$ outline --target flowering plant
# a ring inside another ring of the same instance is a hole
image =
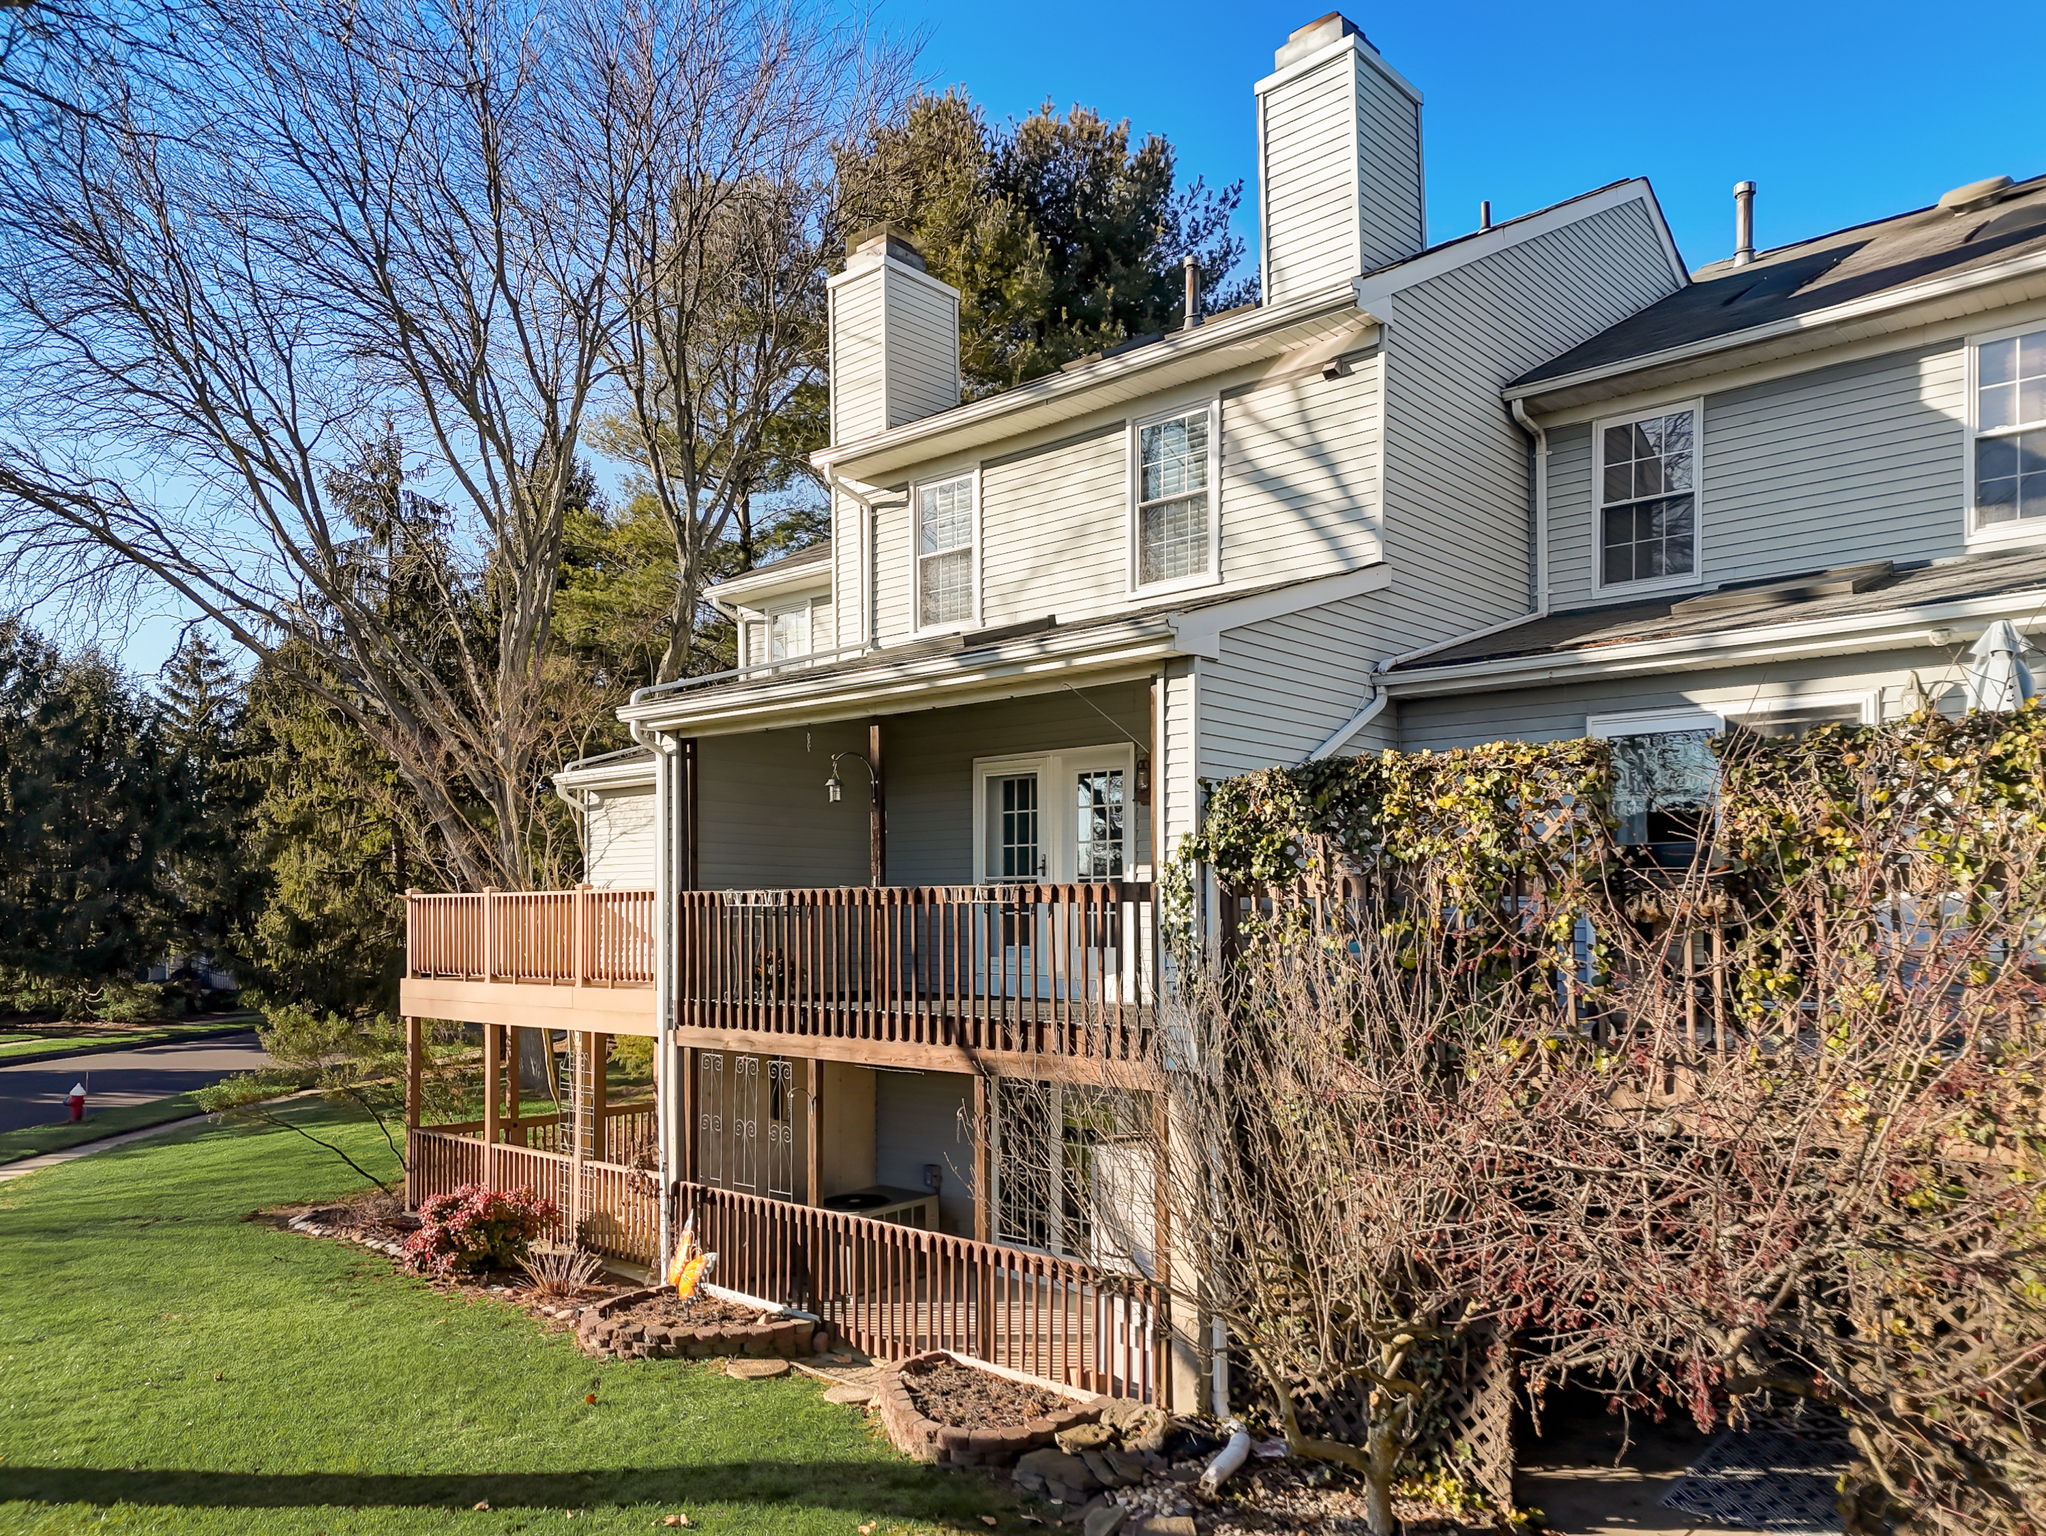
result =
[[[422,1227],[404,1244],[404,1259],[415,1271],[445,1278],[486,1269],[510,1268],[525,1256],[533,1239],[559,1218],[558,1208],[527,1187],[509,1192],[467,1183],[446,1194],[430,1196],[421,1204]]]

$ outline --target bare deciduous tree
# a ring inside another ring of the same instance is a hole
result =
[[[685,0],[681,3],[203,0],[139,45],[46,55],[38,78],[50,101],[92,100],[95,111],[49,111],[0,150],[0,532],[15,599],[113,599],[139,582],[159,584],[263,658],[313,657],[301,681],[386,750],[425,809],[449,875],[471,885],[523,885],[546,872],[544,775],[602,699],[579,698],[549,643],[565,515],[592,490],[582,456],[595,418],[621,404],[631,420],[698,420],[714,388],[735,447],[696,454],[708,481],[746,481],[752,440],[784,402],[766,371],[698,378],[644,339],[667,326],[691,361],[783,347],[780,323],[756,279],[789,259],[789,219],[751,216],[756,201],[808,213],[816,145],[871,111],[896,56],[818,21],[783,0]],[[688,302],[729,329],[717,344],[664,319]]]

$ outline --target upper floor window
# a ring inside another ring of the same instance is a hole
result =
[[[1599,490],[1599,585],[1604,586],[1685,579],[1697,573],[1696,405],[1653,415],[1600,425],[1597,434],[1597,482]]]
[[[808,655],[812,649],[811,604],[805,603],[784,608],[768,610],[762,617],[745,620],[742,627],[744,646],[743,665],[759,665],[782,662]]]
[[[1976,530],[1990,531],[2046,516],[2046,329],[1978,342],[1975,352],[1973,471]]]
[[[918,628],[927,628],[971,622],[974,609],[974,478],[970,475],[918,487],[916,498],[916,595]]]
[[[1139,586],[1195,579],[1213,574],[1215,522],[1212,503],[1211,412],[1206,408],[1146,423],[1137,427],[1136,577]]]

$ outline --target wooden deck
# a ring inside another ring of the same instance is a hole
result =
[[[680,1214],[694,1213],[704,1246],[719,1255],[714,1279],[723,1286],[818,1314],[853,1346],[885,1359],[943,1347],[1088,1391],[1165,1401],[1164,1301],[1157,1287],[1138,1277],[1111,1276],[1073,1261],[844,1213],[685,1183],[677,1200]],[[461,1126],[410,1130],[408,1190],[411,1204],[468,1183],[503,1189],[530,1188],[562,1212],[552,1236],[649,1271],[660,1266],[658,1182],[645,1170],[535,1147],[488,1143]]]

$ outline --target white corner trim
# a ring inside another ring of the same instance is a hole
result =
[[[1355,570],[1295,583],[1279,589],[1219,603],[1167,618],[1181,653],[1220,660],[1222,634],[1239,627],[1289,615],[1320,605],[1365,595],[1385,588],[1392,581],[1392,567],[1382,560]]]

